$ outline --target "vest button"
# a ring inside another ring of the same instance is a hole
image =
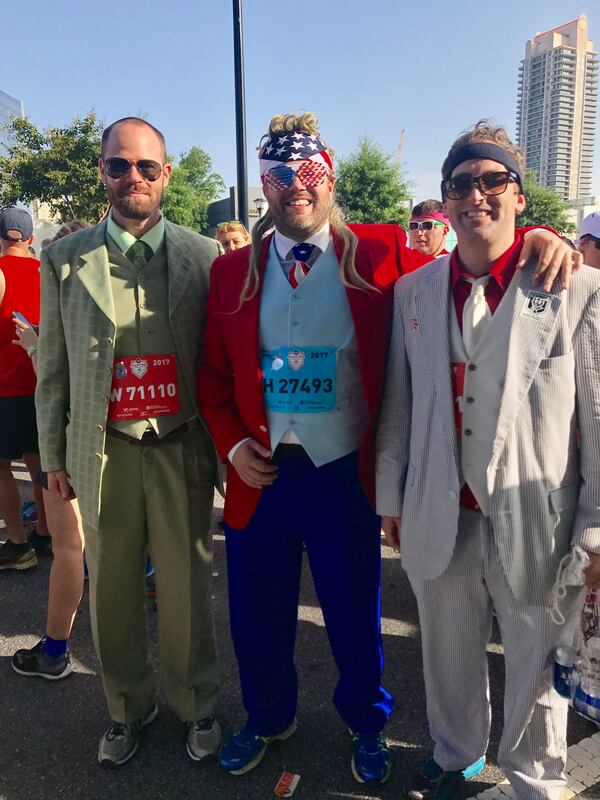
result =
[[[474,398],[472,396],[469,396],[465,398],[467,403],[472,403],[474,402]]]
[[[470,429],[465,429],[464,433],[466,437],[467,436],[471,436],[472,434],[472,430]]]
[[[299,321],[295,319],[291,321],[293,326],[297,326],[299,323]]]
[[[475,371],[477,368],[478,367],[474,364],[469,364],[468,369],[470,371]]]

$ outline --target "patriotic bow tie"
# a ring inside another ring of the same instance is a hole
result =
[[[289,280],[291,285],[294,290],[308,273],[311,265],[307,264],[316,246],[309,243],[301,243],[294,246],[291,251],[294,261],[289,276]]]

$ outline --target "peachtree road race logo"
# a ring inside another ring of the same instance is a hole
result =
[[[148,360],[140,358],[137,358],[131,362],[130,367],[133,374],[139,379],[140,379],[147,373],[148,369]]]
[[[305,359],[305,354],[301,351],[295,350],[287,354],[287,359],[289,364],[291,368],[297,371],[303,366]]]

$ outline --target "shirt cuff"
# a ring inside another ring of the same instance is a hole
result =
[[[246,437],[233,446],[230,450],[227,455],[227,460],[231,463],[233,463],[233,458],[240,446],[249,441],[250,441],[251,437]]]

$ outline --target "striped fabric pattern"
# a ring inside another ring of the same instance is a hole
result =
[[[532,283],[532,263],[514,275],[516,286],[505,381],[492,451],[485,460],[491,520],[503,568],[515,597],[530,604],[545,604],[560,560],[573,542],[593,552],[600,552],[600,302],[600,272],[584,266],[574,277],[567,293],[555,284],[548,296]],[[448,308],[449,256],[438,259],[401,279],[396,286],[394,317],[386,384],[377,438],[377,509],[380,514],[402,517],[402,560],[411,578],[435,579],[448,567],[454,549],[458,526],[460,488],[450,372]],[[577,442],[577,429],[581,435],[581,446]]]
[[[486,648],[492,629],[492,609],[496,613],[504,647],[505,673],[504,723],[498,754],[498,762],[520,800],[559,800],[564,780],[568,702],[553,690],[550,672],[551,652],[563,633],[552,621],[544,606],[530,606],[515,599],[504,574],[490,521],[477,512],[462,509],[454,555],[445,573],[433,580],[410,579],[418,603],[430,732],[435,745],[433,757],[446,770],[462,769],[477,760],[487,749],[491,718]],[[574,591],[568,596],[565,612],[571,611],[578,593]]]

